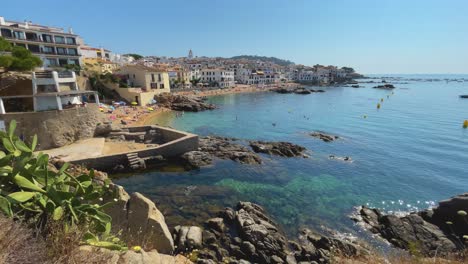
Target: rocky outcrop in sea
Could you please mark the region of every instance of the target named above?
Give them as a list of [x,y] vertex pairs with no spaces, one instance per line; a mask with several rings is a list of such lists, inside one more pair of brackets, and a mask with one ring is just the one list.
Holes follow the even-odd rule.
[[304,153],[306,150],[306,148],[299,145],[288,142],[277,142],[255,141],[250,141],[249,144],[253,151],[257,153],[261,153],[278,156],[285,157],[308,157]]
[[287,142],[278,142],[250,141],[244,142],[239,139],[216,136],[199,137],[199,149],[196,151],[191,151],[182,155],[181,158],[190,168],[198,168],[211,165],[214,161],[215,158],[234,161],[245,164],[261,164],[263,159],[256,153],[260,153],[284,157],[308,157],[303,153],[307,150],[301,146]]
[[335,140],[339,138],[338,136],[334,135],[327,134],[320,132],[312,132],[314,133],[310,133],[310,136],[317,138],[325,142],[330,142]]
[[388,89],[392,90],[390,89],[395,89],[395,86],[392,84],[386,84],[382,85],[379,85],[372,88],[381,89]]
[[155,95],[155,99],[158,103],[158,105],[168,108],[172,110],[181,111],[196,112],[215,109],[216,107],[215,105],[206,103],[204,98],[198,97],[190,97],[181,95],[177,95],[166,93]]
[[468,218],[467,214],[468,210],[468,193],[465,193],[440,202],[438,207],[417,212],[413,212],[403,216],[399,216],[391,214],[385,214],[377,209],[373,209],[363,206],[358,208],[357,214],[352,216],[352,219],[373,233],[378,234],[393,245],[401,249],[409,250],[413,253],[417,252],[427,257],[442,256],[465,249],[468,243]]
[[308,89],[301,87],[292,88],[288,88],[280,87],[281,88],[272,89],[272,91],[277,93],[284,94],[288,94],[292,93],[299,94],[305,94],[303,95],[314,93],[318,93],[325,92],[325,91],[320,89],[318,90]]

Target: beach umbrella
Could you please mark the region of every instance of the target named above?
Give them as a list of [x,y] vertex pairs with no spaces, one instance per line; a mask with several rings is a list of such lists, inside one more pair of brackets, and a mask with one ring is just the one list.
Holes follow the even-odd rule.
[[135,106],[139,104],[138,103],[134,101],[130,103],[132,104],[131,105]]

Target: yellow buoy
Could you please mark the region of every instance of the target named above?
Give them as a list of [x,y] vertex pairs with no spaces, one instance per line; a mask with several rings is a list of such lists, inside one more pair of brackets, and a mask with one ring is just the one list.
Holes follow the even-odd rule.
[[463,127],[464,128],[468,128],[468,120],[464,120]]
[[377,109],[380,109],[381,106],[379,102],[377,105]]

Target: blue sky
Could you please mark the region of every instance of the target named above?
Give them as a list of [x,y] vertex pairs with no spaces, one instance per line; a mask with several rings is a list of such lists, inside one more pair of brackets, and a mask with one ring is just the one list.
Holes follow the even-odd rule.
[[30,20],[36,23],[58,26],[66,28],[71,27],[91,45],[105,47],[120,53],[136,52],[146,55],[171,56],[186,56],[190,48],[198,56],[217,56],[228,57],[241,54],[274,56],[307,65],[320,64],[331,64],[341,66],[352,66],[362,73],[468,73],[468,0],[279,0],[165,0],[139,0],[127,1],[105,0],[56,1],[48,0],[23,0],[19,1],[2,1],[0,15],[9,20]]

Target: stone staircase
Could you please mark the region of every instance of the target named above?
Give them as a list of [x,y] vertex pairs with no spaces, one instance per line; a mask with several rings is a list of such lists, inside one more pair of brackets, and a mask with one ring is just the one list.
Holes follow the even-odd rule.
[[128,153],[127,155],[128,161],[130,168],[134,170],[145,169],[146,167],[145,161],[143,159],[139,158],[138,153]]

